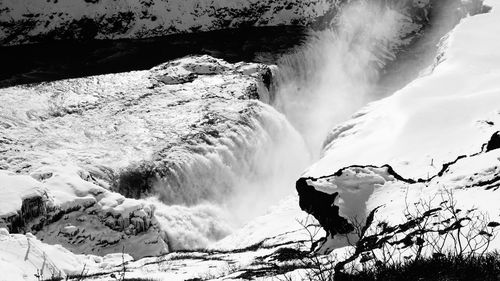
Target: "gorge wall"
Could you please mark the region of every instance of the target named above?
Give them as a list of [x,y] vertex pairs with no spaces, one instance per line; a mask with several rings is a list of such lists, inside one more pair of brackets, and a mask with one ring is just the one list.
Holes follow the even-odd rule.
[[144,0],[140,1],[124,0],[115,1],[81,0],[62,1],[54,0],[40,2],[29,0],[8,0],[0,2],[0,45],[10,45],[41,42],[49,40],[78,40],[101,39],[146,38],[181,33],[188,33],[253,26],[302,25],[321,23],[324,17],[331,15],[336,8],[338,0],[318,0],[304,1],[296,0],[236,1],[214,0],[208,1],[186,0]]

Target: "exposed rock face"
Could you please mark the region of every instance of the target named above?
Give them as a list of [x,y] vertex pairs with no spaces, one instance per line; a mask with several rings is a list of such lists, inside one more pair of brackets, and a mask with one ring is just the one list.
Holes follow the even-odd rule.
[[325,229],[327,235],[345,234],[354,230],[346,218],[341,217],[339,214],[339,207],[334,203],[339,194],[337,192],[330,194],[318,191],[306,182],[315,179],[308,179],[302,178],[297,181],[296,188],[300,198],[299,204],[301,209],[315,217],[323,228]]
[[64,39],[75,40],[135,38],[145,38],[170,34],[224,29],[251,26],[300,25],[306,25],[314,22],[334,9],[338,0],[287,1],[283,0],[249,1],[232,1],[214,0],[201,2],[193,0],[149,0],[135,1],[127,0],[111,1],[83,0],[36,2],[28,0],[17,1],[9,0],[0,2],[0,45],[9,45]]
[[[22,197],[22,203],[21,208],[18,220],[20,222],[17,228],[21,228],[31,221],[39,217],[46,215],[47,211],[47,200],[46,195],[30,195],[32,196]],[[11,231],[17,226],[10,226]]]
[[296,186],[300,199],[300,205],[301,209],[314,216],[325,230],[327,235],[332,237],[338,234],[347,234],[355,230],[354,226],[355,220],[363,221],[365,218],[366,203],[375,189],[389,182],[399,179],[404,182],[407,181],[398,176],[389,166],[383,167],[369,167],[353,166],[337,171],[335,174],[318,178],[302,178],[298,180]]
[[485,147],[486,151],[489,151],[494,150],[500,148],[500,132],[496,132],[496,133],[492,135],[491,139],[489,141],[486,145]]

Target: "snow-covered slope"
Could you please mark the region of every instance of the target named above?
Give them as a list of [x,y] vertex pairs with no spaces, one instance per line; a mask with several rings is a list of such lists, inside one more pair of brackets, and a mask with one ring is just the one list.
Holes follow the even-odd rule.
[[498,137],[495,133],[500,130],[500,57],[497,51],[500,46],[500,2],[488,1],[493,8],[489,13],[466,18],[444,39],[436,63],[430,71],[390,97],[371,104],[359,112],[350,120],[336,127],[330,134],[321,159],[307,170],[297,184],[303,209],[316,216],[330,234],[349,232],[352,218],[363,219],[372,209],[384,205],[376,214],[392,223],[398,223],[404,218],[405,198],[411,202],[437,194],[444,189],[453,191],[458,202],[468,207],[476,206],[488,213],[491,219],[498,220],[500,213],[497,203],[500,195],[497,191],[498,177]]
[[281,265],[290,268],[301,268],[300,262],[293,260],[302,255],[304,247],[300,241],[273,246],[266,242],[246,248],[228,251],[224,250],[207,250],[199,252],[177,252],[164,255],[134,260],[129,255],[120,253],[102,256],[86,255],[76,255],[58,245],[52,246],[44,243],[31,234],[9,234],[7,230],[0,228],[0,245],[3,249],[0,253],[0,269],[5,273],[0,276],[0,281],[35,280],[46,280],[52,278],[64,278],[69,275],[69,280],[91,279],[91,280],[144,279],[178,281],[223,278],[227,280],[255,279],[282,274]]
[[335,9],[338,0],[289,1],[281,0],[230,0],[212,0],[208,1],[186,0],[122,0],[116,1],[82,0],[58,1],[7,0],[0,2],[0,45],[8,45],[30,43],[56,39],[76,39],[80,40],[97,39],[143,38],[180,33],[215,30],[251,26],[305,25],[315,22]]

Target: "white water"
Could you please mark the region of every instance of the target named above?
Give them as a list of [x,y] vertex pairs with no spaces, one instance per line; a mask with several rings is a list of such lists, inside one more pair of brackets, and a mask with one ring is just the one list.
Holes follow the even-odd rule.
[[385,4],[381,5],[376,1],[359,1],[344,7],[337,19],[335,27],[323,31],[312,33],[308,42],[293,53],[282,58],[279,64],[278,90],[274,102],[275,107],[284,113],[305,139],[312,154],[317,158],[327,135],[333,126],[345,120],[357,110],[375,98],[373,91],[379,77],[381,69],[390,61],[394,60],[399,49],[411,41],[402,39],[420,26],[412,23],[412,19],[405,13],[407,7],[403,4],[395,7]]
[[245,123],[229,128],[221,136],[209,138],[212,145],[196,147],[196,154],[187,150],[178,153],[182,154],[183,161],[177,163],[173,172],[177,175],[158,179],[155,189],[159,199],[152,198],[147,199],[157,206],[155,214],[170,239],[170,243],[173,249],[197,248],[204,247],[224,237],[254,218],[265,213],[269,207],[294,193],[294,182],[311,162],[303,139],[289,123],[284,116],[268,105],[258,102],[252,102],[254,110],[248,117],[244,119]]
[[174,248],[191,248],[202,247],[225,236],[235,228],[264,213],[268,208],[294,192],[295,181],[312,160],[318,158],[324,140],[332,127],[346,119],[354,112],[373,99],[372,91],[377,83],[381,69],[390,61],[395,59],[397,51],[411,41],[402,39],[419,28],[406,13],[407,6],[376,4],[372,1],[359,1],[344,7],[337,19],[334,28],[312,34],[305,44],[280,60],[277,84],[278,88],[272,105],[282,112],[287,118],[266,105],[255,115],[250,115],[245,124],[236,129],[231,137],[213,141],[218,142],[215,150],[192,155],[192,161],[179,170],[183,180],[178,183],[159,182],[158,193],[167,198],[174,198],[181,187],[183,196],[188,194],[191,201],[186,203],[197,203],[190,207],[160,207],[156,213],[174,243]]

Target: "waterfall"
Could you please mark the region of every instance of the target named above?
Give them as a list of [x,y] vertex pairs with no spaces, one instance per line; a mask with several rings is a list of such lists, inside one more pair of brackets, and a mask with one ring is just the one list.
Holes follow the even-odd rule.
[[[409,82],[417,76],[420,70],[432,61],[432,55],[419,65],[410,59],[396,63],[402,52],[416,46],[414,51],[419,54],[434,51],[439,38],[448,30],[449,24],[439,24],[439,32],[434,31],[428,40],[421,40],[424,29],[431,22],[430,1],[394,0],[367,1],[359,0],[344,5],[328,29],[311,32],[305,43],[282,57],[279,61],[274,83],[275,90],[271,100],[272,107],[258,102],[250,102],[251,114],[243,114],[243,118],[224,130],[224,136],[205,136],[211,146],[190,148],[184,152],[179,152],[178,158],[186,158],[182,165],[167,169],[169,176],[159,178],[154,187],[161,201],[170,205],[180,203],[188,206],[181,209],[172,206],[162,207],[157,216],[166,224],[166,229],[179,227],[168,235],[180,245],[174,247],[199,247],[221,238],[251,219],[261,214],[269,207],[294,192],[294,182],[311,161],[319,157],[328,134],[333,128],[369,102],[390,94],[403,83],[397,76],[407,76],[405,81]],[[442,8],[457,1],[449,0],[436,5]],[[456,18],[450,17],[446,22],[456,22]]]
[[332,26],[325,30],[311,33],[306,43],[295,51],[281,58],[278,64],[277,92],[274,98],[274,106],[284,113],[290,121],[304,137],[312,154],[317,158],[321,150],[322,144],[330,130],[368,102],[376,98],[372,93],[385,65],[395,59],[398,51],[412,42],[412,35],[417,33],[422,27],[414,17],[419,8],[414,6],[412,1],[356,1],[345,5],[334,20]]
[[[239,111],[239,118],[230,122],[219,134],[202,133],[207,145],[186,145],[168,153],[166,157],[154,160],[157,171],[161,171],[154,181],[152,193],[154,197],[146,199],[156,205],[156,216],[170,239],[173,249],[194,248],[203,247],[226,236],[235,228],[240,227],[251,219],[265,213],[268,207],[294,193],[294,182],[311,162],[303,139],[282,114],[270,106],[258,101],[243,102],[245,112]],[[225,115],[234,110],[228,108]]]

